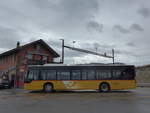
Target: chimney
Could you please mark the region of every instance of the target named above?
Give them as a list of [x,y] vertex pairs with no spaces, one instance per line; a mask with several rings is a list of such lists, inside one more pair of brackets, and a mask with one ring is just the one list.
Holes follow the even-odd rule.
[[19,48],[20,46],[20,42],[18,40],[16,47]]

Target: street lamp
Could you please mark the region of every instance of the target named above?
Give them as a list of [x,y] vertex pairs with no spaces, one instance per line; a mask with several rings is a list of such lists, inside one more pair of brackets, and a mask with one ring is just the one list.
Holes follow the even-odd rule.
[[73,41],[73,46],[74,48],[74,44],[77,42],[75,41]]

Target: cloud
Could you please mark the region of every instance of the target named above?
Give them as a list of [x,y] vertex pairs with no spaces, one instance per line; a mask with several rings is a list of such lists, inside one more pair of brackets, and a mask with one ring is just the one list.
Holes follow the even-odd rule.
[[57,0],[53,1],[47,0],[42,1],[44,0],[29,0],[30,2],[31,3],[32,3],[37,7],[41,9],[56,9],[57,7],[57,5],[55,1],[58,1],[59,3],[60,0],[59,1]]
[[95,21],[91,21],[87,23],[87,27],[88,31],[95,31],[101,33],[103,30],[103,24],[101,24]]
[[132,23],[134,24],[131,24],[129,28],[125,28],[121,25],[114,25],[113,28],[114,32],[116,30],[117,31],[124,34],[133,33],[131,32],[136,31],[141,32],[145,30],[141,27],[142,26],[136,23]]
[[70,58],[77,57],[82,57],[87,55],[87,54],[82,52],[70,50],[66,48],[65,51],[65,56],[68,57],[72,57]]
[[98,52],[102,53],[106,53],[105,52],[109,54],[113,53],[112,52],[112,49],[116,48],[116,45],[112,44],[104,44],[94,43],[95,42],[91,43],[91,44],[95,50],[97,47]]
[[3,49],[7,48],[7,49],[16,47],[16,42],[21,40],[20,36],[15,29],[5,27],[1,26],[0,27],[0,40],[1,38],[0,44],[0,48],[5,48]]
[[53,47],[57,48],[55,49],[60,49],[62,46],[61,40],[56,40],[51,38],[46,42]]
[[143,7],[141,8],[136,12],[145,18],[149,17],[150,15],[150,9],[145,7]]
[[138,31],[141,32],[145,30],[139,25],[139,24],[135,23],[130,26],[130,30]]
[[132,42],[126,43],[126,45],[130,47],[135,47],[136,45]]
[[75,18],[79,17],[82,18],[83,16],[88,17],[89,17],[94,14],[91,13],[98,11],[97,10],[99,9],[99,5],[98,0],[91,0],[93,1],[89,0],[63,0],[61,3],[61,4],[63,8],[65,13],[72,17],[77,17]]
[[115,54],[120,55],[122,55],[130,57],[130,56],[137,57],[137,54],[131,51],[126,50],[116,49],[115,52]]
[[[64,19],[62,20],[66,23],[69,22],[82,21],[89,18],[93,18],[94,15],[93,14],[98,11],[99,7],[99,3],[98,0],[91,0],[93,1],[89,0],[57,0],[53,1],[49,0],[43,0],[45,1],[41,0],[28,0],[29,2],[30,3],[34,5],[35,7],[40,8],[41,11],[48,12],[45,14],[49,14],[46,16],[56,16],[60,17],[57,19]],[[52,14],[54,13],[55,15]]]
[[[3,50],[15,47],[18,40],[21,41],[21,44],[26,43],[32,40],[33,41],[40,38],[44,39],[48,44],[58,52],[61,53],[61,43],[60,38],[65,38],[65,43],[69,45],[74,39],[82,44],[75,44],[75,46],[79,46],[80,48],[87,49],[92,51],[96,51],[96,47],[98,48],[98,52],[102,53],[107,52],[105,53],[111,54],[111,49],[113,48],[117,50],[119,48],[120,51],[129,51],[125,54],[121,53],[120,59],[123,61],[129,62],[135,60],[135,58],[130,58],[130,61],[128,57],[132,52],[138,54],[138,55],[146,53],[149,55],[148,50],[149,50],[150,32],[149,33],[150,25],[149,20],[145,18],[148,18],[150,14],[150,1],[148,0],[140,1],[142,0],[112,0],[114,1],[106,0],[12,0],[3,0],[0,4],[0,41],[0,51]],[[74,52],[70,50],[66,50],[66,57],[67,61],[73,61],[70,59],[75,59],[75,57],[81,61],[85,58],[88,59],[89,57],[91,62],[96,60],[98,63],[105,60],[97,60],[95,56],[89,55],[77,52]],[[140,58],[146,61],[149,58],[144,58],[144,55]],[[143,7],[137,10],[141,4]],[[145,17],[143,19],[139,16]],[[34,37],[36,39],[31,39]]]
[[122,26],[120,25],[114,25],[113,27],[113,31],[114,30],[118,31],[124,34],[130,33],[130,31]]

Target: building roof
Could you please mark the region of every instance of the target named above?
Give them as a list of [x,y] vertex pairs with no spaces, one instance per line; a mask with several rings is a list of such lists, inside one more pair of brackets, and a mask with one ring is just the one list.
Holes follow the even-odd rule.
[[22,46],[18,46],[20,47],[18,49],[17,47],[7,51],[0,54],[0,57],[6,56],[16,53],[21,50],[24,49],[24,48],[34,44],[39,43],[41,44],[49,50],[54,56],[55,57],[60,57],[60,55],[49,46],[46,42],[41,39],[39,40],[37,40],[30,43],[26,44]]

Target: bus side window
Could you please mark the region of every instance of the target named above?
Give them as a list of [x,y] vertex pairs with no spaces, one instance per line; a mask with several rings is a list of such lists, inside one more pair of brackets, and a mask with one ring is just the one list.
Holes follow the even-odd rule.
[[56,70],[47,70],[47,80],[56,80]]
[[28,74],[28,78],[27,76],[28,80],[33,80],[34,77],[33,72],[32,70],[29,70]]
[[122,76],[122,71],[120,70],[113,70],[113,79],[120,79]]
[[41,75],[40,76],[41,80],[46,80],[47,78],[47,71],[45,70],[41,70]]
[[56,70],[42,70],[41,73],[41,78],[40,76],[41,80],[56,80]]
[[82,71],[82,78],[81,76],[82,80],[87,80],[87,71],[88,70],[84,69]]
[[39,78],[39,70],[29,70],[28,77],[29,80],[38,80]]
[[88,78],[87,76],[88,80],[95,80],[96,79],[95,74],[95,70],[88,70]]
[[134,69],[133,69],[128,68],[124,70],[122,75],[122,79],[128,79],[126,80],[134,79],[135,74]]
[[80,78],[81,74],[80,70],[72,70],[72,74],[71,79],[74,80],[80,80],[81,76]]
[[111,77],[111,71],[109,70],[96,70],[96,76],[98,80],[110,79]]
[[70,71],[60,70],[58,70],[57,73],[57,80],[70,80]]

